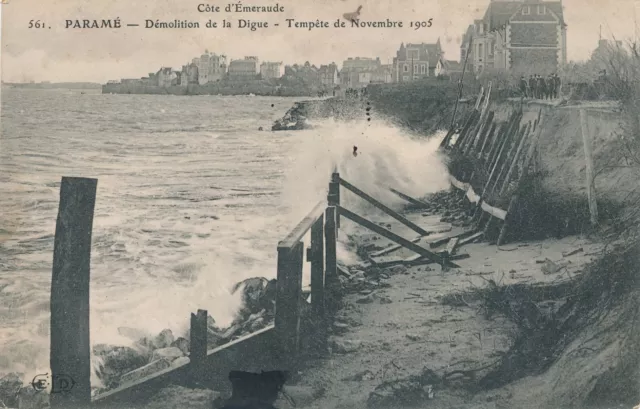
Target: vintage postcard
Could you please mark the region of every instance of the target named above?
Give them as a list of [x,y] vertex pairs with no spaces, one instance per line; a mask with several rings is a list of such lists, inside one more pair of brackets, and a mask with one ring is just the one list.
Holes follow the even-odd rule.
[[552,0],[246,0],[236,1],[103,0],[1,1],[0,236],[0,408],[193,408],[357,408],[631,408],[640,403],[640,61],[638,1]]

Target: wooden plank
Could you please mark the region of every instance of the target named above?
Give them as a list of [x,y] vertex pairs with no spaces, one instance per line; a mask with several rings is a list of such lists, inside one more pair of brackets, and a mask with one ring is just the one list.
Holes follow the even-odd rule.
[[453,146],[454,150],[459,150],[462,146],[469,133],[471,128],[480,115],[475,109],[470,115],[458,138],[456,140]]
[[[91,360],[90,326],[90,264],[92,231],[97,185],[97,179],[62,177],[60,189],[60,198],[55,233],[50,302],[50,367],[52,372],[53,392],[50,396],[51,409],[64,408],[87,408],[91,401],[91,387],[90,382],[92,369]],[[57,390],[62,379],[75,384],[69,389]]]
[[586,110],[584,109],[580,109],[580,116],[581,130],[584,150],[586,167],[586,181],[587,195],[590,213],[590,221],[593,226],[598,225],[598,213],[596,195],[594,180],[593,164],[592,141],[588,126]]
[[477,203],[480,201],[480,197],[476,194],[472,187],[470,186],[466,193],[466,196],[468,200],[472,203]]
[[459,237],[455,237],[451,239],[450,240],[447,246],[446,251],[449,256],[451,256],[455,254],[457,245],[460,239]]
[[343,179],[340,177],[340,184],[344,187],[365,200],[377,208],[383,211],[406,226],[410,228],[421,236],[426,236],[430,233],[423,229],[419,226],[412,222],[372,197]]
[[299,242],[289,248],[278,246],[277,274],[277,281],[275,326],[280,340],[280,344],[283,360],[290,366],[294,365],[299,351],[301,296],[301,290],[303,255],[303,243]]
[[473,234],[473,230],[466,230],[466,231],[436,235],[431,236],[425,239],[428,244],[432,248],[438,247],[444,244],[449,242],[452,238],[463,238],[471,234]]
[[[475,150],[477,146],[478,142],[486,127],[489,121],[487,111],[489,105],[492,88],[492,83],[493,82],[489,81],[488,88],[483,102],[479,120],[477,128],[474,130],[473,137],[469,141],[465,149],[463,154],[467,154]],[[492,120],[493,116],[493,111],[489,115]]]
[[336,306],[335,302],[337,294],[334,291],[335,287],[339,286],[339,282],[337,270],[337,229],[336,220],[338,216],[336,207],[330,205],[325,212],[325,297],[325,304],[327,317]]
[[303,218],[285,238],[278,243],[278,247],[290,248],[296,244],[297,242],[301,240],[311,227],[323,214],[326,206],[324,202],[320,201],[315,206],[309,214]]
[[484,234],[484,232],[478,232],[466,238],[460,240],[458,244],[460,246],[470,243],[483,236]]
[[[380,257],[395,251],[403,247],[403,246],[399,244],[396,244],[386,248],[369,254],[370,257]],[[416,243],[420,241],[422,237],[417,237],[417,238],[410,240],[414,243]]]
[[321,215],[311,228],[311,240],[308,257],[311,264],[311,303],[312,309],[319,322],[316,328],[317,333],[314,339],[316,343],[315,346],[319,352],[324,352],[327,350],[328,328],[328,324],[326,315],[325,300],[324,241],[324,215]]
[[481,209],[492,216],[502,220],[505,220],[507,212],[503,210],[496,207],[494,207],[483,201],[481,205]]
[[452,185],[458,189],[466,192],[469,188],[471,186],[467,183],[462,182],[457,179],[452,175],[449,175],[449,180]]
[[[538,121],[538,128],[529,146],[523,167],[523,171],[516,184],[519,186],[524,177],[526,177],[531,162],[540,136],[543,128],[544,115],[541,108],[539,112]],[[498,246],[502,244],[506,238],[506,236],[510,222],[510,211],[516,207],[520,196],[516,193],[511,198],[503,224],[501,228],[497,243]],[[485,231],[489,229],[489,224],[486,225]]]
[[[464,76],[466,72],[467,62],[470,53],[466,53],[463,67],[461,77],[458,83],[458,93],[452,116],[450,127],[450,133],[452,134],[455,127],[455,120],[458,108],[459,103],[462,97],[463,86],[463,82]],[[447,146],[449,145],[450,135],[446,135],[449,137],[444,139],[441,143],[440,147]],[[472,34],[469,39],[469,49],[471,48],[472,40]]]
[[190,350],[189,354],[190,376],[190,384],[194,387],[202,387],[201,383],[206,374],[206,364],[208,347],[207,343],[208,334],[207,319],[208,311],[199,309],[196,314],[191,313],[190,326]]
[[342,275],[349,279],[353,276],[347,269],[340,265],[337,265],[337,272]]
[[[494,111],[490,111],[483,123],[479,131],[473,146],[471,150],[474,152],[479,149],[479,144],[481,148],[486,144],[487,136],[493,122],[494,115]],[[481,141],[483,143],[480,145]]]
[[[392,241],[402,245],[410,250],[422,255],[439,264],[445,263],[443,259],[431,251],[412,242],[384,228],[379,226],[372,222],[342,207],[337,207],[339,213],[343,216],[381,235]],[[448,266],[455,267],[459,267],[452,263],[446,263]]]
[[[340,185],[339,183],[340,177],[338,172],[334,171],[331,177],[331,181],[329,185],[329,192],[327,198],[327,202],[329,206],[336,206],[340,205]],[[336,221],[336,225],[339,230],[340,224],[340,219],[338,214]]]
[[486,137],[484,140],[482,145],[479,151],[477,157],[481,159],[485,149],[488,146],[491,147],[494,140],[497,133],[496,131],[497,125],[495,122],[492,122]]
[[512,159],[511,163],[509,167],[502,186],[499,191],[499,194],[503,194],[509,185],[510,180],[516,165],[518,162],[528,137],[531,132],[532,126],[531,122],[529,122],[526,127],[527,128],[520,142]]
[[371,259],[371,260],[376,267],[378,267],[382,268],[390,266],[404,263],[404,258],[387,256],[387,257],[383,256],[384,257],[372,258]]
[[452,230],[452,224],[444,222],[443,222],[435,224],[423,225],[424,229],[428,231],[429,233],[434,234],[448,232]]
[[495,179],[492,187],[488,190],[488,194],[491,194],[496,188],[499,184],[500,180],[502,179],[502,175],[506,173],[507,165],[509,163],[509,159],[513,156],[514,151],[516,150],[520,140],[523,138],[527,128],[525,124],[515,136],[510,147],[508,151],[502,160],[496,161],[501,163],[499,166],[500,170]]
[[393,188],[389,188],[390,191],[407,201],[413,204],[422,208],[428,207],[430,206],[426,203],[420,200],[416,199],[412,197]]

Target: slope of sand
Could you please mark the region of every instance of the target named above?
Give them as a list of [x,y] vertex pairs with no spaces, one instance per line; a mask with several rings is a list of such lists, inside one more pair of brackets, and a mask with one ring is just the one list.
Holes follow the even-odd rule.
[[[466,244],[457,253],[469,253],[469,258],[455,261],[461,268],[444,271],[434,264],[409,267],[387,267],[378,288],[352,292],[344,298],[344,307],[338,314],[338,323],[332,338],[333,351],[328,357],[314,361],[301,374],[298,386],[324,389],[324,396],[314,401],[297,406],[308,408],[365,408],[370,393],[383,382],[397,380],[420,374],[427,367],[440,375],[448,373],[449,387],[433,387],[433,398],[416,402],[415,407],[444,408],[487,408],[536,407],[536,402],[526,402],[527,389],[535,384],[520,380],[517,392],[507,387],[474,395],[455,387],[457,381],[462,384],[484,373],[470,370],[484,367],[496,361],[510,347],[515,325],[502,316],[487,318],[477,305],[461,297],[460,307],[442,304],[443,297],[471,288],[484,286],[489,279],[502,284],[560,282],[576,275],[585,265],[604,251],[602,245],[582,237],[567,237],[562,239],[510,244],[501,248],[485,243]],[[347,234],[360,247],[370,243],[385,247],[388,241],[343,219],[340,240],[344,242]],[[403,225],[384,215],[369,217],[378,222],[383,221],[394,232],[408,238],[417,236]],[[414,213],[406,216],[422,226],[433,225],[435,217]],[[549,259],[559,268],[550,273],[541,261]],[[409,257],[412,252],[401,250],[394,253]],[[287,402],[281,401],[278,408],[290,407]],[[577,250],[575,254],[567,256],[562,255]]]

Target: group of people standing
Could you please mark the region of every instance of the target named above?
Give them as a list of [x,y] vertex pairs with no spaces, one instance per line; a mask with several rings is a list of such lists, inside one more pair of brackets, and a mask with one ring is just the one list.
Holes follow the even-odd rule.
[[546,77],[544,77],[538,74],[530,75],[528,80],[523,76],[521,76],[520,83],[520,90],[523,96],[528,98],[543,99],[551,99],[558,98],[560,92],[561,82],[560,77],[556,74],[551,74]]

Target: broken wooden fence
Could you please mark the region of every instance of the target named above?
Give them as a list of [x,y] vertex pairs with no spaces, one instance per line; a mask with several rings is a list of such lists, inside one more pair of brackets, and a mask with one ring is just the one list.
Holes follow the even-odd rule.
[[[77,384],[72,393],[61,393],[51,399],[51,409],[81,407],[117,408],[143,402],[159,390],[172,384],[188,387],[205,387],[220,391],[229,391],[228,373],[232,370],[240,370],[258,372],[262,370],[297,370],[304,355],[327,352],[328,318],[335,308],[336,286],[338,282],[336,245],[342,216],[416,253],[418,258],[450,267],[459,267],[447,258],[386,229],[340,205],[340,186],[344,187],[421,235],[428,235],[427,231],[348,182],[335,171],[331,177],[327,202],[319,202],[278,245],[275,323],[260,330],[211,349],[208,348],[208,311],[202,309],[191,315],[189,360],[158,371],[145,371],[145,367],[139,369],[143,375],[116,388],[92,397],[90,381],[91,367],[89,336],[89,277],[91,232],[97,181],[93,179],[63,178],[55,242],[51,300],[51,365],[53,377],[68,376]],[[308,304],[302,288],[303,265],[305,260],[311,264],[311,298]],[[414,204],[425,204],[396,190],[395,193],[413,200]],[[303,242],[310,235],[310,245],[305,251]]]
[[[259,372],[265,370],[295,370],[300,363],[301,352],[321,352],[326,350],[328,307],[325,302],[331,299],[332,278],[337,280],[336,269],[337,206],[325,206],[324,202],[319,203],[278,245],[277,288],[274,324],[214,348],[208,348],[207,310],[199,310],[191,316],[189,361],[173,364],[161,370],[151,371],[144,367],[138,369],[141,376],[116,388],[92,397],[90,379],[92,374],[89,317],[89,300],[91,235],[97,180],[64,177],[61,184],[59,210],[55,239],[51,295],[51,364],[53,384],[62,379],[73,384],[69,389],[51,396],[51,408],[119,408],[143,402],[164,387],[172,384],[188,387],[207,387],[222,392],[230,390],[228,374],[231,370]],[[314,341],[301,351],[301,320],[304,310],[301,284],[304,256],[311,265],[311,313],[315,326],[305,328],[312,332],[305,337]],[[303,238],[309,232],[311,245],[304,253]],[[328,199],[334,202],[339,191],[334,184]]]
[[[450,143],[451,138],[443,140],[443,148],[463,157],[476,165],[473,171],[450,176],[451,185],[462,192],[470,204],[473,215],[474,228],[491,241],[496,239],[498,246],[506,241],[510,225],[513,221],[513,211],[516,207],[520,198],[519,187],[530,166],[542,127],[543,115],[540,109],[537,119],[522,124],[522,109],[515,109],[506,121],[499,123],[494,120],[495,116],[493,111],[489,111],[490,85],[488,92],[480,94],[476,103],[476,109],[470,113],[464,127],[455,141]],[[511,191],[508,208],[504,210],[491,203],[502,198]],[[471,184],[477,182],[474,178],[480,172],[485,176],[478,194]]]

